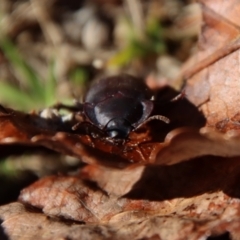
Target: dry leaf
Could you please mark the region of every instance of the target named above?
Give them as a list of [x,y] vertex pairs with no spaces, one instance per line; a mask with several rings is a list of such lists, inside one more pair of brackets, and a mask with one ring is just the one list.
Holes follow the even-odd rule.
[[[25,203],[42,209],[47,214],[51,216],[59,216],[77,221],[94,222],[108,222],[119,214],[129,210],[134,211],[144,212],[145,215],[170,214],[174,213],[178,215],[182,215],[182,210],[189,204],[196,205],[194,210],[184,212],[185,216],[192,215],[205,218],[215,216],[208,216],[207,205],[201,206],[200,202],[203,197],[208,196],[209,205],[214,201],[216,211],[228,205],[231,197],[238,197],[239,194],[237,189],[235,189],[238,184],[240,172],[239,165],[240,165],[239,158],[229,158],[227,162],[225,158],[213,157],[206,157],[195,160],[170,166],[151,166],[147,167],[139,166],[132,167],[122,170],[112,170],[107,168],[94,166],[88,166],[84,168],[75,176],[53,176],[42,179],[23,190],[20,196],[20,200]],[[217,200],[211,200],[211,191],[214,196],[219,194],[219,190],[227,194],[217,205]]]
[[[238,147],[240,140],[239,132],[236,129],[224,134],[216,132],[210,128],[204,128],[200,131],[196,128],[178,128],[169,132],[163,141],[156,141],[162,138],[167,129],[163,131],[157,129],[153,141],[143,142],[141,137],[127,141],[123,144],[115,144],[100,138],[93,138],[88,135],[79,133],[74,133],[70,127],[75,123],[62,123],[61,118],[47,119],[43,118],[36,114],[27,114],[8,109],[2,108],[2,112],[0,118],[0,130],[1,128],[0,141],[3,144],[11,144],[40,145],[57,151],[64,154],[77,156],[85,162],[91,164],[98,163],[122,168],[127,165],[127,161],[134,163],[169,165],[206,155],[214,155],[226,157],[240,156],[240,151]],[[183,101],[177,109],[172,108],[170,114],[178,115],[178,111],[183,110],[187,103]],[[173,123],[169,128],[170,129],[183,124],[187,121],[183,118]],[[116,158],[113,160],[113,154]]]
[[[94,166],[86,166],[75,176],[53,176],[42,179],[22,191],[20,199],[23,203],[39,208],[48,216],[59,219],[70,219],[78,222],[95,223],[108,228],[121,239],[122,236],[128,236],[135,239],[157,236],[161,239],[187,239],[197,239],[201,237],[205,239],[209,236],[223,234],[228,230],[231,235],[238,234],[239,224],[239,209],[240,205],[238,188],[240,175],[239,158],[226,159],[222,158],[205,157],[196,160],[165,167],[157,166],[147,167],[137,166],[122,170],[111,170],[107,168]],[[179,234],[179,229],[186,229]]]
[[[164,239],[168,240],[191,239],[205,239],[210,236],[215,236],[223,234],[224,237],[233,236],[239,236],[239,227],[240,223],[239,219],[232,219],[230,222],[225,219],[217,219],[213,221],[206,221],[190,220],[182,218],[180,219],[173,216],[158,216],[160,217],[139,218],[134,221],[122,221],[121,223],[113,224],[97,225],[93,224],[89,225],[84,225],[72,222],[62,222],[56,219],[47,217],[41,213],[37,213],[32,210],[29,210],[19,203],[14,203],[0,207],[0,215],[3,220],[3,227],[12,240],[29,240],[34,239],[45,240],[70,239],[74,240],[83,239],[114,239],[118,240],[129,239]],[[227,207],[224,218],[231,213]],[[169,231],[169,229],[173,229],[175,231]],[[228,235],[226,231],[230,233]]]
[[224,131],[231,129],[239,129],[239,113],[238,109],[239,95],[239,71],[238,67],[239,63],[239,50],[240,46],[239,37],[239,26],[240,18],[239,13],[240,5],[239,1],[206,1],[202,0],[203,20],[203,25],[199,43],[199,51],[186,66],[185,76],[187,79],[186,94],[188,99],[202,111],[207,120],[208,126],[215,127],[219,130]]

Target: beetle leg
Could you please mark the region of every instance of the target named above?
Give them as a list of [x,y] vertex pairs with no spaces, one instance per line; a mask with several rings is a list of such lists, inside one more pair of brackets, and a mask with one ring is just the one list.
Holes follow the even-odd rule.
[[105,137],[105,140],[116,145],[116,144],[118,145],[121,144],[119,145],[124,145],[127,140],[125,139],[119,139],[112,137]]
[[75,131],[81,126],[79,125],[83,123],[80,122],[76,123],[76,124],[72,126],[72,130]]
[[75,131],[81,128],[81,127],[85,127],[83,128],[87,130],[85,131],[89,133],[88,129],[89,130],[90,128],[94,128],[94,127],[91,123],[87,122],[79,122],[77,123],[76,124],[72,126],[72,130]]
[[185,91],[184,89],[182,92],[170,100],[170,102],[174,102],[184,98],[186,96]]
[[82,104],[78,102],[75,102],[77,103],[73,106],[66,105],[61,103],[58,103],[52,106],[52,108],[54,108],[58,110],[63,109],[73,112],[82,111],[83,109],[83,104]]
[[94,138],[96,138],[100,136],[104,136],[105,135],[103,131],[97,127],[92,124],[92,123],[85,121],[83,122],[79,122],[72,126],[72,130],[75,131],[76,131],[81,128],[83,128],[86,134]]
[[170,124],[170,119],[164,116],[160,115],[156,115],[152,116],[147,119],[136,127],[135,128],[133,131],[134,131],[140,128],[147,123],[153,120],[159,120],[164,122],[168,124],[169,122]]

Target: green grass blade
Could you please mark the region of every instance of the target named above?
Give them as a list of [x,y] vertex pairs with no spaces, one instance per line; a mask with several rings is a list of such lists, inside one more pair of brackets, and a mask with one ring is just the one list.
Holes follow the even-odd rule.
[[21,74],[30,90],[30,91],[34,92],[34,95],[40,97],[38,98],[43,99],[44,94],[43,85],[40,80],[38,75],[21,57],[17,49],[11,41],[5,38],[6,39],[1,39],[0,44],[1,47],[7,57],[17,71]]
[[6,104],[8,104],[12,107],[14,108],[18,108],[20,110],[28,110],[32,107],[33,107],[34,102],[32,98],[25,94],[27,93],[22,92],[16,87],[4,82],[0,82],[0,101]]
[[51,61],[49,65],[48,76],[47,80],[45,84],[44,94],[45,102],[45,106],[49,106],[54,104],[57,100],[56,99],[56,87],[57,81],[54,72],[54,61]]

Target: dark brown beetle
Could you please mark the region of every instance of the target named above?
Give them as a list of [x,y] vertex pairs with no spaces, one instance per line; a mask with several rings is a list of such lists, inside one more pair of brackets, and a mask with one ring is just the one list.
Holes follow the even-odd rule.
[[[131,131],[134,131],[150,121],[155,119],[163,121],[166,123],[170,122],[166,116],[158,115],[150,116],[153,110],[154,106],[152,99],[153,95],[149,88],[139,79],[129,75],[119,75],[121,76],[116,76],[100,79],[94,82],[85,96],[83,104],[80,104],[82,112],[91,124],[105,133],[111,139],[126,139]],[[73,129],[77,129],[76,125]]]

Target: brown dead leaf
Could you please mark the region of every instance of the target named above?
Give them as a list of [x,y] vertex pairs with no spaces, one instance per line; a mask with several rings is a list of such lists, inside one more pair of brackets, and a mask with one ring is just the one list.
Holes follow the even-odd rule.
[[185,65],[185,78],[187,78],[186,94],[188,99],[197,106],[203,113],[207,120],[207,125],[216,128],[221,131],[226,131],[230,129],[239,129],[239,112],[238,108],[239,96],[239,71],[238,67],[239,63],[239,50],[240,46],[239,35],[239,26],[240,18],[239,13],[240,5],[239,1],[209,1],[201,0],[203,13],[203,24],[202,31],[199,38],[199,52]]
[[[117,170],[111,171],[108,168],[89,166],[80,171],[79,175],[73,176],[53,176],[42,179],[23,190],[20,196],[20,200],[25,203],[42,209],[47,215],[68,218],[76,221],[95,222],[112,222],[133,211],[152,216],[174,214],[205,219],[206,218],[212,219],[216,217],[229,203],[233,198],[229,196],[239,196],[238,190],[235,188],[238,183],[240,174],[239,162],[239,158],[225,159],[209,157],[205,157],[197,160],[166,167],[147,167],[137,166],[122,170]],[[212,213],[209,216],[208,207],[211,206]],[[185,209],[190,205],[194,205],[194,208]],[[211,159],[211,165],[208,164]],[[223,194],[224,192],[230,195]]]
[[[210,128],[202,128],[200,132],[197,128],[192,128],[188,127],[182,128],[175,128],[184,124],[191,126],[192,123],[187,122],[185,115],[181,118],[175,118],[173,122],[169,127],[164,129],[153,126],[154,134],[152,141],[148,141],[144,142],[141,134],[133,133],[134,137],[124,143],[115,144],[100,137],[95,138],[91,137],[85,133],[73,132],[70,127],[74,125],[73,121],[63,123],[60,116],[52,119],[47,119],[43,118],[37,114],[27,114],[2,107],[2,112],[0,116],[0,144],[22,144],[32,146],[40,145],[52,149],[61,153],[75,156],[90,164],[100,163],[100,164],[123,168],[130,163],[169,165],[206,155],[211,155],[227,157],[234,157],[240,155],[240,151],[238,147],[240,140],[239,130],[233,130],[226,133],[218,133]],[[181,112],[186,106],[187,102],[182,102],[178,107],[172,108],[168,114],[174,116],[182,116],[177,112]],[[167,130],[171,131],[167,135]]]
[[[131,161],[132,155],[137,159],[142,158],[141,152],[134,150],[136,143],[131,143],[126,147],[126,151],[121,150],[121,146],[116,146],[108,142],[103,142],[100,138],[93,141],[87,134],[75,134],[70,128],[75,124],[71,122],[67,123],[63,123],[61,118],[57,117],[53,119],[46,119],[37,114],[27,114],[10,109],[6,109],[1,106],[0,123],[0,144],[13,144],[36,145],[40,145],[60,152],[60,153],[77,156],[85,162],[92,164],[101,161],[101,154],[103,159],[102,162],[107,162],[111,165],[111,159],[109,161],[109,154],[99,153],[99,150],[94,151],[96,144],[100,150],[105,150],[105,152],[116,153],[116,162],[113,162],[112,164],[117,166],[124,161],[118,156],[118,152]],[[92,147],[89,151],[89,146]]]
[[102,221],[106,221],[114,215],[122,211],[121,205],[116,198],[109,198],[107,194],[89,183],[89,184],[82,182],[79,178],[67,176],[54,176],[42,179],[22,191],[20,199],[23,202],[42,209],[44,213],[50,216],[62,217],[76,221],[97,222]]
[[[239,158],[215,158],[211,156],[170,166],[147,167],[137,166],[122,170],[113,170],[104,167],[86,166],[75,176],[53,176],[42,179],[22,191],[19,199],[26,204],[39,208],[48,216],[63,219],[70,219],[78,222],[95,223],[101,228],[103,226],[111,230],[111,234],[115,234],[116,239],[125,239],[129,237],[134,239],[150,238],[157,235],[160,239],[187,239],[196,239],[223,234],[227,232],[231,235],[239,236],[239,213],[240,206],[238,186],[240,173]],[[5,228],[11,228],[7,221],[3,223]]]
[[0,207],[0,214],[3,221],[2,225],[6,233],[11,240],[30,240],[34,239],[43,240],[76,239],[110,239],[111,236],[113,236],[111,229],[104,226],[100,226],[92,225],[87,227],[81,224],[72,222],[60,221],[56,219],[50,218],[43,214],[32,209],[28,209],[20,203],[14,203]]
[[[14,203],[0,207],[0,215],[3,220],[3,226],[9,237],[13,240],[29,240],[34,239],[45,240],[70,239],[74,240],[83,239],[114,239],[118,240],[129,239],[158,239],[175,240],[186,239],[206,239],[210,236],[215,236],[225,234],[227,230],[231,236],[237,236],[239,233],[239,229],[240,223],[238,219],[227,221],[224,219],[217,219],[213,221],[204,221],[192,220],[170,216],[157,216],[144,219],[140,218],[134,221],[125,220],[117,223],[97,225],[93,224],[89,225],[84,225],[73,222],[60,221],[56,219],[47,217],[40,213],[28,209],[19,203]],[[225,215],[230,215],[227,210]],[[172,228],[172,232],[168,230]]]

